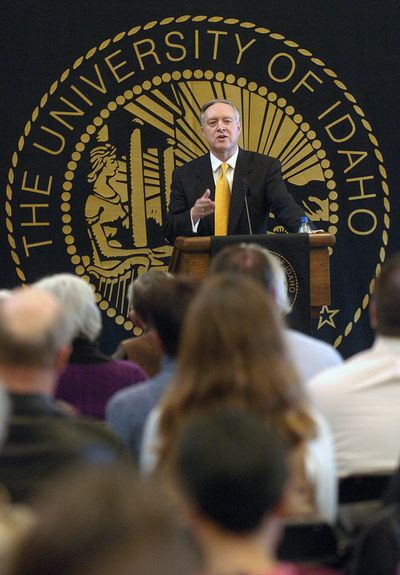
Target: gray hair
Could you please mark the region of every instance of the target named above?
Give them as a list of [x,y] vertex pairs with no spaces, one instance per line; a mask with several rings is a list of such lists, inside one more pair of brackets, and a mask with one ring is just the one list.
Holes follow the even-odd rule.
[[100,333],[102,328],[102,323],[101,314],[96,302],[94,291],[86,281],[79,277],[69,273],[62,273],[49,276],[41,279],[34,285],[51,293],[60,301],[63,308],[74,324],[74,338],[80,336],[84,337],[90,341],[94,341]]
[[286,282],[285,277],[285,272],[282,264],[279,258],[267,250],[265,250],[266,256],[270,261],[271,266],[273,271],[273,287],[275,298],[276,303],[279,310],[282,315],[289,313],[291,309],[291,306],[288,295]]
[[207,109],[213,105],[219,103],[227,104],[228,105],[234,110],[236,116],[236,120],[239,124],[240,120],[240,115],[239,111],[235,105],[230,101],[226,99],[214,99],[205,103],[202,107],[200,113],[200,125],[203,126],[204,120],[204,116]]

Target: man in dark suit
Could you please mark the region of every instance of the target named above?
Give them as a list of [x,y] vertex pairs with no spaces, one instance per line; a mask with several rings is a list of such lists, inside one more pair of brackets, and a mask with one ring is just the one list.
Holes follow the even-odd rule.
[[230,201],[227,231],[228,235],[262,234],[266,232],[268,212],[272,212],[280,223],[290,232],[296,232],[300,224],[300,218],[305,215],[303,210],[288,192],[282,178],[280,163],[277,159],[253,152],[244,151],[237,146],[241,128],[239,112],[229,100],[218,99],[207,102],[203,107],[200,114],[200,122],[204,137],[210,149],[210,153],[200,157],[173,171],[169,210],[165,225],[165,237],[172,244],[177,236],[202,236],[215,235],[214,214],[216,208],[215,195],[216,184],[222,169],[222,164],[228,164],[226,175],[230,191]]

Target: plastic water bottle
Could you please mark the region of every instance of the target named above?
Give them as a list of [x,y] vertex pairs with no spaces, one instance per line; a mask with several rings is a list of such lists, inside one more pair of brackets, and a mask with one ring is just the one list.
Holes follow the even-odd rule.
[[302,216],[300,219],[300,225],[298,231],[298,233],[312,233],[312,229],[309,224],[309,221],[307,216]]

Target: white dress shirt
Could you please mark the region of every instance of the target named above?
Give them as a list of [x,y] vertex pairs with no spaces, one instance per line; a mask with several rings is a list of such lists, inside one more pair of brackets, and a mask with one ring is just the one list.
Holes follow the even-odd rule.
[[[232,190],[233,181],[236,164],[239,151],[239,148],[237,147],[235,152],[227,161],[223,162],[219,159],[210,151],[210,157],[213,175],[215,185],[221,173],[221,165],[224,163],[228,164],[228,168],[226,172],[226,177],[228,181],[229,185],[230,191]],[[194,223],[192,217],[192,211],[191,213],[192,229],[195,234],[197,231],[200,220]]]
[[357,354],[340,365],[322,372],[309,381],[307,386],[312,400],[316,408],[325,415],[330,425],[334,436],[338,474],[340,478],[356,474],[390,473],[398,466],[400,451],[400,338],[378,336],[372,348]]

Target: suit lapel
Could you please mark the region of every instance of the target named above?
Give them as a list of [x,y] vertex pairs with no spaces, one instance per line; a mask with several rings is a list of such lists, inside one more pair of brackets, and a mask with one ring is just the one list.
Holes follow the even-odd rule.
[[[215,197],[215,184],[211,164],[210,156],[209,153],[199,158],[197,163],[195,176],[196,182],[195,186],[196,188],[196,199],[202,196],[206,189],[210,189],[210,197],[213,201]],[[203,229],[203,232],[206,231],[208,235],[214,235],[214,216],[213,214],[203,219],[200,224]]]
[[243,150],[239,149],[234,175],[231,196],[231,202],[229,215],[228,232],[228,236],[234,233],[238,224],[239,219],[245,207],[245,198],[248,188],[249,174],[251,173],[252,169],[247,161],[246,154]]

